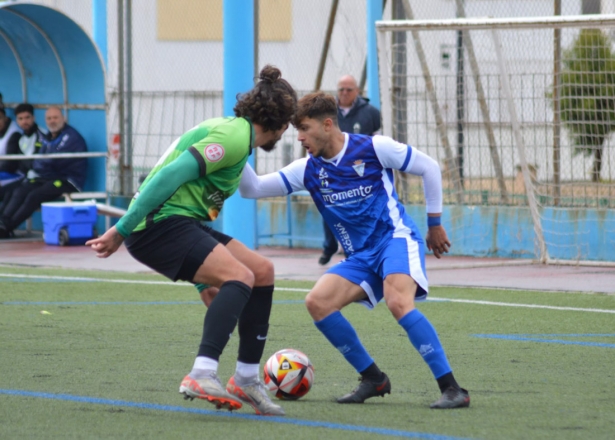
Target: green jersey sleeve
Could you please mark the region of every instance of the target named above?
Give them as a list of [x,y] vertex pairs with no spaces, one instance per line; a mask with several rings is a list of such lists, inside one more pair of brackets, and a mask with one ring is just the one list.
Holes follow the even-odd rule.
[[163,203],[173,195],[183,184],[199,177],[199,165],[193,156],[189,151],[185,151],[178,158],[161,169],[152,179],[130,206],[126,214],[120,219],[116,225],[116,229],[123,237],[127,237],[142,220],[154,209]]

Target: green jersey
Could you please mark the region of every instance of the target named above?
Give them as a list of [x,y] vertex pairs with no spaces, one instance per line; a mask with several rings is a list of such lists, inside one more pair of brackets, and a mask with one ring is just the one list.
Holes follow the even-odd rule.
[[[144,230],[147,225],[175,215],[190,217],[202,221],[210,221],[215,220],[223,206],[224,201],[236,191],[240,182],[242,171],[253,148],[254,136],[253,128],[248,120],[244,118],[227,117],[207,120],[185,133],[170,146],[141,185],[132,202],[127,213],[116,226],[121,235],[127,236],[130,232]],[[176,175],[178,160],[190,161],[189,166],[197,167],[186,154],[192,155],[198,165],[198,177],[194,176],[183,178]],[[175,169],[170,183],[167,174],[159,175],[164,169]],[[144,212],[143,208],[135,205],[151,205],[155,203],[151,210]],[[146,196],[147,201],[140,202],[141,195]],[[186,167],[186,175],[191,174]],[[164,200],[151,200],[164,197]]]

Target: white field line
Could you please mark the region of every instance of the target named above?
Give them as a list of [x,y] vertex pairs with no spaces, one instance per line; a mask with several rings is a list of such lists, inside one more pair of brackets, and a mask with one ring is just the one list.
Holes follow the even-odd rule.
[[37,279],[46,279],[62,281],[73,281],[96,282],[102,282],[126,284],[164,285],[177,286],[183,287],[188,286],[192,286],[192,284],[184,282],[158,281],[134,280],[112,279],[81,277],[58,276],[48,275],[38,275],[16,274],[0,274],[0,277],[5,278],[14,278]]
[[537,309],[544,309],[564,311],[580,311],[584,312],[607,313],[615,314],[615,309],[612,310],[608,309],[601,309],[585,308],[569,307],[553,306],[530,304],[509,303],[488,301],[476,300],[455,299],[441,298],[434,297],[427,299],[433,301],[451,302],[472,304],[485,305],[528,308]]
[[[164,285],[184,287],[192,287],[192,284],[184,282],[157,281],[135,280],[112,279],[62,276],[40,275],[14,274],[0,274],[0,277],[7,278],[46,279],[56,280],[98,282],[129,284],[158,285]],[[586,308],[568,307],[553,306],[530,304],[511,303],[477,300],[455,299],[431,297],[427,301],[435,301],[485,305],[509,307],[517,307],[537,309],[543,309],[565,311],[573,311],[615,314],[615,310]],[[309,292],[310,289],[276,287],[275,290],[282,291]]]

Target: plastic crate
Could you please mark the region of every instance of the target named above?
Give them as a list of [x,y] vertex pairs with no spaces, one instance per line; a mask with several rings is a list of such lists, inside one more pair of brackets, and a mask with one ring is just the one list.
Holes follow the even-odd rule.
[[50,202],[41,204],[41,214],[43,226],[44,243],[54,245],[76,245],[83,244],[88,240],[95,236],[95,225],[97,218],[97,211],[96,204],[92,202]]

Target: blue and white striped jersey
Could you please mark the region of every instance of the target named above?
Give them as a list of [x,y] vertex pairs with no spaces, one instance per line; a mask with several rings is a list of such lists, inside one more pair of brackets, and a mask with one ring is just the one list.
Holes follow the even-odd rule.
[[412,147],[398,142],[384,136],[370,136],[354,134],[345,134],[346,140],[342,151],[332,159],[309,157],[295,161],[279,171],[288,193],[305,190],[309,192],[323,217],[342,245],[346,254],[350,255],[357,252],[377,252],[393,237],[410,234],[417,241],[423,242],[420,234],[413,221],[406,213],[395,192],[393,169],[407,172],[412,166],[417,151]]

